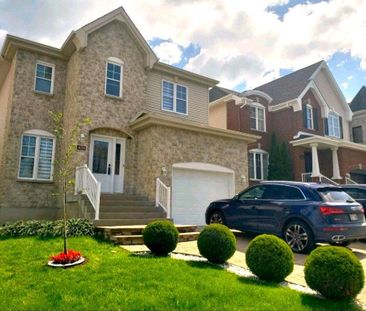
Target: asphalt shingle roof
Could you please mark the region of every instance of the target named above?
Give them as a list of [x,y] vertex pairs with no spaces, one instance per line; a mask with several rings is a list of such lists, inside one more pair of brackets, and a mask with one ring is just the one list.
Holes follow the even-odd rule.
[[266,93],[273,98],[271,105],[275,105],[290,100],[297,98],[305,88],[308,83],[309,83],[309,79],[312,75],[322,63],[324,61],[321,61],[291,73],[287,75],[255,88],[255,90],[259,90]]
[[350,107],[353,112],[362,110],[366,109],[366,87],[364,86],[362,86],[358,93],[356,95],[353,99],[350,104]]

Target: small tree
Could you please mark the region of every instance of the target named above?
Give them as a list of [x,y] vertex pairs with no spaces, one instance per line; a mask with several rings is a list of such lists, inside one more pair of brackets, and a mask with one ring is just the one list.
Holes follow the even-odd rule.
[[292,171],[291,160],[287,144],[284,142],[279,142],[275,134],[276,133],[272,133],[271,138],[271,145],[269,155],[268,180],[292,180]]
[[49,114],[52,120],[52,128],[58,142],[63,148],[54,162],[54,176],[59,182],[61,189],[59,194],[62,196],[63,216],[63,251],[65,255],[67,252],[67,193],[73,188],[74,184],[73,174],[75,169],[75,164],[73,161],[75,153],[77,149],[77,143],[80,136],[80,132],[82,127],[91,123],[90,118],[85,118],[77,123],[69,129],[66,128],[64,122],[64,117],[62,112],[54,112],[50,111]]

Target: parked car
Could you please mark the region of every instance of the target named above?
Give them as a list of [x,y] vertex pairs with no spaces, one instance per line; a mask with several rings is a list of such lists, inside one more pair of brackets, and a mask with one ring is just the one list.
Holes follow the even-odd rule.
[[314,248],[316,243],[321,242],[342,245],[346,245],[356,240],[366,238],[366,224],[362,206],[353,199],[339,187],[327,184],[272,181],[274,182],[264,182],[240,192],[231,199],[219,200],[211,203],[206,211],[206,224],[217,223],[225,224],[230,228],[248,232],[273,234],[282,237],[295,253],[308,253]]
[[343,185],[339,185],[342,189],[344,191],[348,194],[355,200],[363,206],[365,212],[366,214],[366,184],[347,184]]

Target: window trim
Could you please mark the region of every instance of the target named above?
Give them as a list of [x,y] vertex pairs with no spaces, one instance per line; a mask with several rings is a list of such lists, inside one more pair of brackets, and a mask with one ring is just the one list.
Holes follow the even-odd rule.
[[[52,134],[46,131],[40,130],[29,130],[22,133],[20,140],[20,147],[19,154],[18,169],[17,180],[27,181],[51,182],[53,182],[54,164],[55,153],[56,141],[56,137]],[[27,177],[21,177],[20,174],[21,160],[22,156],[23,138],[25,136],[31,136],[36,138],[36,142],[34,158],[33,174],[31,178]],[[46,179],[38,178],[37,174],[38,172],[39,157],[40,147],[40,142],[41,138],[50,138],[53,140],[52,149],[51,169],[50,174],[50,179]]]
[[[55,71],[55,64],[49,63],[39,60],[37,60],[36,63],[35,67],[34,80],[34,84],[33,89],[35,93],[43,94],[48,95],[53,95],[54,93],[54,89]],[[52,72],[51,83],[50,92],[47,92],[36,90],[37,72],[37,67],[38,65],[42,65],[44,66],[51,67],[52,68]],[[39,79],[45,79],[43,78],[39,77],[41,78]]]
[[[250,129],[253,130],[265,133],[266,131],[266,110],[265,106],[257,102],[253,102],[255,103],[250,103],[249,106],[250,108],[254,107],[255,108],[256,118],[255,116],[256,124],[256,128],[252,128],[250,122],[249,123]],[[263,110],[263,130],[259,130],[259,125],[258,110],[261,109]],[[250,113],[249,115],[249,119],[251,119]]]
[[[180,114],[181,115],[188,116],[189,104],[188,97],[189,99],[189,91],[188,86],[184,85],[185,84],[175,83],[175,82],[164,79],[162,79],[161,88],[161,110],[164,111],[172,113]],[[173,84],[173,110],[169,110],[164,108],[163,101],[163,86],[164,82]],[[185,87],[186,91],[186,113],[184,113],[176,111],[176,101],[177,99],[176,94],[176,90],[177,86]]]
[[[341,126],[340,121],[341,123],[340,116],[337,112],[333,111],[330,111],[328,114],[328,136],[330,137],[339,138],[340,140],[341,136]],[[338,126],[339,136],[333,135],[334,134],[333,132],[331,136],[331,131],[334,132],[334,128],[330,126],[330,121],[332,117],[336,117],[338,120]]]
[[[105,80],[104,95],[108,97],[117,98],[122,98],[123,96],[123,84],[124,66],[124,62],[118,58],[114,57],[110,57],[106,60],[105,69]],[[111,94],[107,94],[107,79],[113,80],[114,81],[118,81],[107,77],[108,67],[109,62],[111,64],[120,66],[120,79],[119,84],[120,82],[119,96],[116,96]]]
[[[358,126],[353,126],[352,129],[352,140],[353,142],[361,144],[364,143],[363,134],[363,126],[361,125],[356,125]],[[361,137],[360,141],[356,141],[355,136],[355,129],[360,129],[361,131]]]
[[[267,155],[267,168],[268,170],[269,160],[269,154],[267,151],[260,149],[253,149],[249,150],[248,154],[253,154],[253,160],[254,174],[254,178],[251,178],[250,175],[250,160],[248,156],[248,171],[249,179],[252,181],[263,181],[267,179],[264,179],[264,166],[263,155]],[[256,166],[256,162],[255,155],[260,155],[261,165],[261,174],[263,178],[262,179],[258,179],[257,177]]]
[[[306,104],[306,128],[312,130],[314,130],[314,113],[313,108],[310,104]],[[308,111],[310,111],[310,127],[308,127],[308,122],[309,120],[308,115]]]

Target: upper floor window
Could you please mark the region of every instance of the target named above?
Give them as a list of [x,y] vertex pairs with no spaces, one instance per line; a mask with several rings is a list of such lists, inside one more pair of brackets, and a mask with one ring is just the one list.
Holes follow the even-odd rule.
[[54,72],[55,66],[52,64],[50,64],[42,62],[37,62],[36,66],[35,81],[35,91],[48,94],[53,94]]
[[340,120],[339,116],[335,113],[334,112],[330,112],[328,116],[328,135],[333,137],[340,138],[341,136]]
[[52,180],[53,170],[53,164],[55,144],[55,139],[53,135],[47,132],[38,130],[31,130],[25,132],[22,136],[19,168],[18,177],[22,179],[33,180],[43,180],[48,181]]
[[356,143],[363,143],[363,137],[362,126],[352,127],[353,141]]
[[306,128],[310,129],[314,129],[314,118],[313,107],[310,105],[306,105]]
[[111,96],[118,97],[122,97],[122,91],[123,69],[123,62],[117,58],[111,57],[112,58],[108,58],[108,60],[106,64],[105,87],[105,94]]
[[188,96],[188,92],[187,87],[174,83],[163,80],[162,85],[162,110],[170,111],[182,114],[187,114],[188,106],[187,98]]
[[266,180],[268,176],[268,154],[266,151],[258,149],[254,149],[249,151],[249,175],[250,179],[255,180]]
[[264,132],[266,131],[265,116],[265,109],[262,105],[258,104],[251,104],[250,107],[250,129]]

